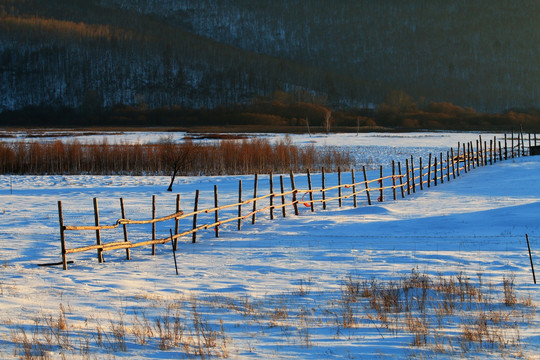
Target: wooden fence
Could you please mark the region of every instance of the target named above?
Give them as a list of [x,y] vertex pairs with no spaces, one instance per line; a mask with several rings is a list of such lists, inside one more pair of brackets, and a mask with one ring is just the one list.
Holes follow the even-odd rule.
[[[385,192],[390,192],[393,200],[448,182],[478,167],[495,164],[496,162],[527,155],[524,136],[520,133],[515,140],[513,133],[509,139],[505,133],[504,145],[495,138],[483,142],[481,135],[476,143],[470,142],[461,144],[438,156],[429,154],[427,165],[421,157],[417,161],[412,156],[404,163],[392,161],[391,173],[385,176],[382,165],[379,169],[379,177],[369,180],[367,176],[366,168],[362,167],[362,180],[357,182],[355,171],[351,171],[351,182],[343,183],[342,172],[338,169],[337,178],[337,185],[327,187],[324,167],[321,173],[321,188],[313,188],[311,172],[306,172],[308,189],[298,189],[295,184],[295,175],[290,171],[290,190],[285,190],[283,174],[279,176],[279,192],[275,191],[275,175],[269,174],[269,194],[258,195],[259,174],[255,175],[252,197],[243,201],[242,180],[239,181],[237,202],[219,206],[217,185],[214,186],[214,207],[199,210],[199,189],[195,193],[194,208],[192,212],[186,213],[180,209],[180,195],[176,195],[176,207],[173,213],[156,219],[156,197],[152,196],[152,218],[144,220],[130,220],[125,217],[124,199],[120,199],[121,218],[112,225],[100,225],[99,216],[98,200],[94,198],[94,213],[95,223],[91,226],[69,226],[64,224],[62,202],[58,201],[62,263],[63,269],[67,269],[67,254],[96,250],[99,263],[103,262],[103,252],[113,250],[126,249],[126,259],[130,260],[130,248],[152,245],[152,255],[155,255],[156,245],[171,242],[175,252],[178,239],[190,235],[193,243],[197,242],[197,232],[206,229],[214,229],[216,237],[219,237],[220,225],[236,221],[238,231],[242,226],[242,221],[251,218],[251,223],[255,225],[257,215],[262,212],[268,212],[272,220],[276,218],[276,211],[283,217],[287,216],[287,209],[292,209],[295,215],[299,215],[299,204],[308,207],[313,213],[316,204],[321,204],[323,209],[327,209],[327,203],[338,200],[338,206],[342,208],[343,200],[352,198],[354,207],[358,207],[358,196],[365,196],[368,205],[372,205],[374,198],[378,202],[385,202]],[[82,247],[66,248],[66,233],[75,231],[96,231],[96,244]],[[152,224],[151,240],[136,242],[129,241],[128,228],[143,224]],[[123,240],[104,244],[101,239],[101,231],[122,228]],[[170,236],[163,238],[156,238],[156,223],[174,220],[174,234],[171,228]],[[192,219],[192,225],[187,231],[179,232],[179,220],[187,218]],[[237,209],[232,217],[220,218],[220,213],[227,209]],[[528,149],[536,145],[536,134],[532,140],[529,133]],[[201,225],[199,215],[214,214]],[[257,207],[263,201],[267,202],[267,206]],[[337,191],[337,196],[326,196]],[[251,211],[244,213],[246,207]],[[321,194],[316,199],[314,194]]]

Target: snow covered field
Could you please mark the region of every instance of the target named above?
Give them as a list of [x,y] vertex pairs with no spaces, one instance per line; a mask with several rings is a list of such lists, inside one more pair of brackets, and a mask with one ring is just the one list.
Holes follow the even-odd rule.
[[[209,355],[238,359],[273,358],[285,359],[354,358],[483,358],[520,357],[534,359],[540,352],[540,318],[534,310],[540,300],[539,288],[533,284],[525,234],[529,234],[534,260],[540,258],[540,187],[536,185],[540,174],[540,157],[523,157],[476,169],[454,180],[401,199],[367,206],[364,197],[356,209],[349,200],[340,209],[335,201],[324,211],[319,203],[314,213],[302,205],[299,216],[294,216],[290,208],[284,220],[276,211],[276,221],[260,214],[255,225],[246,220],[239,232],[234,222],[221,227],[219,239],[210,230],[199,233],[196,245],[189,238],[179,244],[177,255],[179,276],[175,272],[170,243],[157,247],[157,255],[152,257],[150,248],[133,248],[131,261],[125,260],[125,249],[104,253],[105,263],[98,265],[95,252],[68,255],[69,270],[36,265],[60,260],[57,200],[63,201],[65,225],[93,225],[92,197],[99,198],[102,224],[112,224],[120,217],[118,199],[125,198],[127,218],[146,219],[151,217],[151,196],[158,197],[158,217],[173,213],[176,193],[181,193],[183,210],[192,210],[195,189],[202,191],[200,209],[213,206],[213,186],[218,184],[221,204],[237,202],[238,179],[244,182],[245,195],[252,193],[253,176],[178,178],[173,194],[166,191],[169,177],[89,176],[0,176],[0,358],[25,358],[24,343],[35,344],[31,351],[55,358],[204,358]],[[442,317],[436,310],[442,292],[429,290],[430,311],[388,311],[390,320],[382,319],[366,297],[346,303],[347,285],[387,284],[420,275],[433,279],[455,279],[486,291],[481,301],[465,301],[466,305]],[[292,135],[293,143],[346,146],[357,154],[360,163],[368,159],[373,163],[387,165],[391,159],[402,161],[410,155],[425,156],[477,138],[475,133],[414,133],[408,134],[345,134],[312,137]],[[493,347],[485,333],[482,346],[470,346],[463,339],[464,326],[478,323],[478,313],[487,314],[487,322],[495,326],[494,314],[506,314]],[[414,346],[415,332],[405,314],[424,320],[429,327],[424,346]],[[68,247],[95,242],[95,233],[68,233]],[[506,306],[503,285],[511,279],[517,304]],[[130,141],[148,141],[168,134],[135,134],[121,135]],[[120,231],[101,232],[105,241],[122,240]],[[143,227],[132,239],[149,240],[150,229]],[[157,227],[158,237],[168,236],[171,225]],[[298,188],[307,188],[305,176],[300,174],[295,181]],[[338,184],[336,175],[327,174],[327,186]],[[268,190],[268,179],[262,176],[258,188]],[[320,187],[320,174],[313,174],[314,187]],[[187,229],[192,225],[184,220],[180,229]],[[417,302],[421,290],[411,296]],[[496,135],[482,134],[488,140]]]

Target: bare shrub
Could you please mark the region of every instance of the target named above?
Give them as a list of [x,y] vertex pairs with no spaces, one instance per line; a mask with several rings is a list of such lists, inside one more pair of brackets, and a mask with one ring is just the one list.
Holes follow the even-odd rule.
[[311,290],[312,283],[312,279],[310,278],[306,278],[308,279],[300,279],[297,291],[296,292],[297,295],[302,296],[306,296],[310,294]]
[[178,346],[182,341],[185,329],[185,325],[183,324],[181,316],[179,312],[172,313],[170,307],[167,307],[165,314],[155,317],[155,333],[158,339],[158,347],[162,350],[167,350]]
[[514,277],[513,275],[509,277],[503,276],[504,301],[504,302],[506,306],[512,306],[516,304],[517,300],[514,287],[515,275]]
[[162,175],[171,175],[172,179],[177,175],[206,175],[247,174],[273,172],[303,171],[307,168],[325,168],[330,171],[335,170],[339,167],[346,169],[355,164],[351,154],[344,150],[326,148],[317,150],[313,145],[300,147],[292,144],[291,139],[286,137],[272,144],[268,139],[260,138],[237,140],[222,140],[211,143],[195,143],[190,140],[178,143],[167,137],[156,144],[134,144],[122,143],[110,144],[105,140],[88,144],[82,144],[76,140],[68,142],[57,141],[53,143],[35,142],[0,143],[0,174],[87,174],[104,175],[118,174],[141,175],[145,174]]

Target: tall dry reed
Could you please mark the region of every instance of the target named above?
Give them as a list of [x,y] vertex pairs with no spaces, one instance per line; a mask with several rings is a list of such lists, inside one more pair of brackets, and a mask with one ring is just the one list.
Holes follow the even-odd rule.
[[324,167],[330,172],[340,167],[346,170],[354,165],[353,157],[346,151],[327,148],[317,148],[313,146],[301,147],[292,144],[290,139],[286,138],[272,144],[268,139],[224,140],[204,144],[187,141],[180,143],[175,143],[169,140],[163,140],[155,144],[138,144],[120,143],[110,144],[106,141],[84,144],[76,140],[69,141],[0,143],[0,174],[80,174],[103,175],[119,174],[128,175],[169,175],[176,168],[178,175],[229,175],[274,172],[287,172],[291,170],[297,172]]

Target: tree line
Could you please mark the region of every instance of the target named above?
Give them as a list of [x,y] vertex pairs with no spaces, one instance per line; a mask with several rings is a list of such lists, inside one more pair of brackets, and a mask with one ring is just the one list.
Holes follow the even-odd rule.
[[531,131],[540,131],[540,111],[534,108],[528,109],[513,109],[498,113],[483,113],[467,107],[463,107],[447,102],[427,102],[424,98],[416,99],[401,91],[391,92],[382,103],[375,108],[350,108],[345,110],[335,109],[315,103],[298,101],[298,96],[279,91],[267,97],[258,97],[247,104],[242,104],[195,109],[177,106],[158,108],[141,107],[117,104],[109,109],[87,108],[54,107],[49,105],[35,106],[28,106],[16,111],[5,111],[0,114],[0,126],[15,126],[38,127],[48,126],[73,127],[114,127],[118,128],[141,127],[170,127],[196,131],[241,132],[333,132],[337,131],[354,132],[431,129],[436,130],[505,130],[523,127]]
[[431,1],[382,1],[278,0],[264,3],[245,0],[189,0],[185,1],[121,0],[30,0],[20,1],[0,0],[0,112],[34,106],[66,107],[92,113],[122,105],[139,108],[159,109],[174,107],[205,109],[249,103],[258,96],[268,96],[277,91],[304,96],[319,105],[334,109],[374,108],[383,103],[393,90],[401,90],[417,98],[426,97],[426,102],[447,102],[486,113],[498,113],[511,109],[537,106],[540,95],[540,72],[536,64],[540,54],[536,15],[540,12],[540,2],[525,0],[508,1],[494,0],[487,6],[481,0]]

